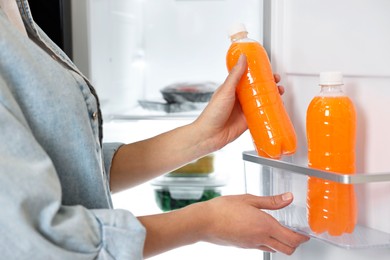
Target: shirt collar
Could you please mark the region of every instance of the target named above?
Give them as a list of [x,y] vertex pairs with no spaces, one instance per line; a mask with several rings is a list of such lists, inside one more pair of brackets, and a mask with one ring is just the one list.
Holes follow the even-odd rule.
[[20,13],[27,31],[33,36],[39,38],[38,28],[37,28],[32,16],[30,7],[27,0],[16,0],[19,10]]

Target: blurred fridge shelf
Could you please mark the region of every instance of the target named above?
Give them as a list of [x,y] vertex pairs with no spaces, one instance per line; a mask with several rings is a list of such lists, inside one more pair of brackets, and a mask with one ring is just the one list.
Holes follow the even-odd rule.
[[197,110],[181,112],[171,112],[157,111],[153,111],[143,108],[140,106],[135,106],[133,109],[125,110],[120,113],[112,113],[104,115],[106,120],[126,120],[130,121],[137,120],[192,120],[196,118],[201,112],[201,110]]
[[[310,176],[343,184],[350,185],[374,185],[381,182],[390,182],[390,172],[370,173],[359,173],[352,175],[333,173],[314,169],[288,162],[292,159],[287,156],[281,160],[275,160],[257,156],[256,151],[245,151],[243,155],[246,183],[246,192],[264,196],[274,195],[290,191],[297,195],[299,193],[294,191],[300,190],[302,195],[302,190],[307,188],[306,181]],[[316,234],[311,231],[307,222],[306,196],[297,196],[292,204],[286,208],[278,211],[269,211],[280,223],[298,232],[306,234],[314,238],[339,247],[349,249],[390,248],[390,233],[368,227],[358,219],[358,223],[353,233],[340,236],[331,236],[326,233],[320,234]]]

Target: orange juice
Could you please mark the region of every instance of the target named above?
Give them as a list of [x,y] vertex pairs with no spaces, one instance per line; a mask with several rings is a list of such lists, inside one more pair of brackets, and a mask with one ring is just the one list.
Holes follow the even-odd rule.
[[293,126],[287,113],[275,82],[270,63],[265,49],[256,41],[247,38],[247,34],[245,26],[241,25],[231,33],[232,43],[227,53],[226,61],[229,72],[236,63],[241,54],[246,55],[247,61],[247,71],[240,81],[237,88],[236,93],[247,122],[257,153],[262,156],[278,159],[282,156],[294,153],[296,149],[296,135]]
[[[322,90],[319,96],[314,97],[309,106],[307,112],[306,125],[308,145],[308,155],[309,167],[344,174],[354,174],[355,170],[355,150],[356,128],[356,114],[354,106],[352,102],[341,90],[342,75],[338,73],[330,73],[326,74],[321,74],[322,78],[339,78],[330,85],[322,84]],[[310,177],[308,181],[307,208],[308,206],[308,222],[310,227],[313,232],[318,233],[328,232],[330,235],[337,236],[347,233],[353,233],[357,218],[356,200],[353,185],[337,183],[312,177]]]

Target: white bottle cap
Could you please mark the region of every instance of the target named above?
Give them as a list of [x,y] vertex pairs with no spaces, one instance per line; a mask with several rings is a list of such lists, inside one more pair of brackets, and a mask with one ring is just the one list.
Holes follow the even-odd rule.
[[334,72],[321,72],[320,75],[320,85],[342,85],[343,83],[343,76],[341,72],[336,72],[336,71]]
[[230,37],[238,33],[243,32],[247,32],[247,30],[244,24],[242,23],[237,23],[230,27],[229,32],[228,31],[229,37]]

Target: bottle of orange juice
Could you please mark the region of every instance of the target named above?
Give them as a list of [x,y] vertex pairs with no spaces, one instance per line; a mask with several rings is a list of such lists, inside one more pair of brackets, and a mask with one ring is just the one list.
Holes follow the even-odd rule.
[[227,54],[226,61],[229,72],[236,63],[241,54],[246,55],[247,61],[247,71],[240,80],[236,92],[250,131],[257,153],[261,156],[279,159],[282,155],[286,155],[294,153],[296,149],[296,135],[293,126],[287,113],[275,82],[269,59],[265,50],[257,41],[248,38],[248,32],[243,24],[238,24],[232,28],[229,34],[232,42]]
[[[319,94],[313,98],[307,110],[306,125],[308,148],[308,157],[309,167],[332,172],[346,174],[354,174],[355,170],[356,114],[354,106],[349,97],[342,90],[343,81],[341,72],[325,72],[320,74],[320,82],[321,90]],[[354,229],[357,219],[356,199],[353,185],[349,184],[342,184],[320,179],[311,176],[308,181],[307,207],[308,211],[308,222],[310,227],[313,232],[318,233],[328,232],[331,236],[338,236],[344,233],[352,233]]]

